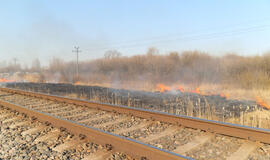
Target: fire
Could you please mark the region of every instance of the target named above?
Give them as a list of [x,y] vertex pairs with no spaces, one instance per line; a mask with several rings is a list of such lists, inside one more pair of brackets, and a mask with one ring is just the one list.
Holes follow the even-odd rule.
[[229,94],[223,93],[225,94],[221,93],[220,92],[220,97],[222,97],[226,99],[230,98],[229,97]]
[[0,78],[0,83],[2,83],[5,82],[3,83],[8,82],[15,82],[13,80],[9,80],[2,78],[1,80]]
[[176,87],[176,86],[173,87],[167,86],[163,84],[157,84],[156,86],[156,90],[163,93],[164,92],[173,90],[182,92],[183,94],[184,92],[184,91],[183,87],[179,85],[179,86]]
[[163,84],[157,84],[157,90],[161,92],[170,91],[171,89],[172,88]]
[[198,86],[196,89],[192,91],[192,93],[201,94],[200,88]]
[[[171,90],[182,92],[180,93],[190,92],[188,93],[193,93],[206,96],[206,95],[211,96],[212,94],[212,96],[216,95],[214,96],[220,95],[218,96],[222,97],[226,99],[229,99],[230,95],[226,93],[209,92],[204,91],[204,89],[202,92],[201,88],[198,87],[193,90],[191,90],[185,89],[184,91],[184,87],[181,85],[168,86],[164,84],[160,84],[162,83],[156,85],[156,91],[158,91],[162,93],[164,92],[173,91]],[[270,109],[270,106],[269,107]]]
[[75,85],[80,85],[81,83],[82,82],[78,81],[73,84]]
[[267,109],[270,109],[270,106],[259,97],[257,95],[256,99],[256,103],[261,106]]
[[178,86],[178,90],[183,93],[184,93],[184,90],[182,86]]

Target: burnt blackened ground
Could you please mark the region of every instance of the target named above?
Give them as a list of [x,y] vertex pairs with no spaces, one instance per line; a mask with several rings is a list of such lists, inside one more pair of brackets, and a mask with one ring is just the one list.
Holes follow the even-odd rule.
[[161,92],[151,92],[128,90],[108,88],[104,87],[92,86],[85,86],[68,84],[38,83],[8,83],[5,87],[21,89],[28,91],[40,92],[45,93],[65,96],[70,95],[74,95],[78,98],[86,99],[99,102],[106,103],[129,106],[134,107],[148,109],[176,114],[192,116],[205,118],[209,119],[222,120],[229,118],[240,117],[241,113],[245,112],[251,112],[257,109],[258,107],[255,101],[239,100],[227,99],[218,95],[214,95],[208,96],[192,93],[183,93],[175,91],[173,92],[159,93]]

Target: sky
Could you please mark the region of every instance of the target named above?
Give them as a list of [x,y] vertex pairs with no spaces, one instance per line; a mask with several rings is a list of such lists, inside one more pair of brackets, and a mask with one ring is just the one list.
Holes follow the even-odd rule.
[[116,50],[122,53],[123,56],[128,56],[145,53],[149,47],[156,47],[162,55],[174,51],[198,50],[218,56],[233,52],[246,56],[255,55],[259,55],[270,51],[270,0],[230,0],[222,1],[206,0],[202,1],[196,0],[138,0],[134,1],[126,0],[54,0],[12,0],[8,1],[0,0],[0,62],[11,62],[15,57],[20,64],[29,66],[34,59],[38,58],[43,65],[47,65],[54,56],[68,61],[75,60],[76,56],[72,51],[74,46],[79,46],[82,51],[79,56],[80,60],[89,60],[103,57],[104,53],[109,50]]

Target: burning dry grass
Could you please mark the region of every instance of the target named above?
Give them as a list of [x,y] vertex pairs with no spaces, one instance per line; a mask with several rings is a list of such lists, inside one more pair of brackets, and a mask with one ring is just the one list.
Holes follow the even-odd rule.
[[255,101],[261,106],[267,109],[270,109],[270,92],[268,90],[254,89],[249,89],[251,90],[245,89],[230,89],[226,88],[228,89],[220,89],[220,92],[226,94],[228,94],[230,99],[246,100],[250,100]]
[[[34,91],[42,91],[46,93],[58,94],[72,97],[73,98],[80,98],[98,102],[109,103],[117,105],[124,105],[132,107],[150,109],[173,114],[190,116],[207,119],[252,126],[266,128],[270,129],[270,110],[269,112],[267,102],[262,98],[266,99],[269,94],[267,91],[261,90],[235,90],[221,87],[217,85],[212,86],[207,84],[199,87],[187,87],[182,84],[179,89],[179,85],[174,85],[170,86],[162,84],[157,84],[153,90],[156,91],[161,91],[166,92],[163,94],[159,93],[139,92],[127,90],[120,90],[109,88],[91,86],[76,86],[69,84],[60,84],[59,86],[56,84],[38,84],[35,83],[31,84],[18,84],[14,85],[10,84],[10,87],[20,87],[24,89],[31,89]],[[246,101],[230,100],[233,99],[245,99],[256,100],[256,96],[255,95],[263,97],[259,100],[257,99],[257,106],[255,101]],[[227,94],[232,94],[229,98]],[[205,95],[212,95],[210,96],[203,96]]]
[[[267,91],[270,89],[270,54],[266,54],[262,56],[255,56],[247,57],[231,54],[220,57],[216,57],[199,51],[192,51],[184,52],[180,54],[176,52],[172,52],[168,54],[157,54],[150,49],[146,55],[138,55],[130,57],[123,57],[118,54],[114,54],[108,55],[103,58],[90,61],[85,61],[80,63],[80,81],[75,84],[82,85],[101,86],[111,88],[156,92],[185,93],[194,93],[202,95],[218,95],[226,99],[249,100],[255,101],[266,110],[256,110],[254,114],[264,112],[268,113],[267,109],[270,109],[270,92]],[[41,77],[23,77],[29,81],[36,82],[46,79],[49,82],[55,82],[72,83],[78,81],[74,77],[75,69],[74,71],[75,62],[65,62],[60,59],[53,59],[47,70],[41,70]],[[190,103],[187,112],[179,112],[179,114],[186,114],[215,120],[215,110],[211,110],[212,106],[210,106],[204,112],[194,109],[194,104]],[[243,112],[241,116],[245,120],[253,116],[253,112],[246,114]],[[261,120],[253,121],[251,126],[256,126]],[[235,123],[242,123],[242,120],[236,118]],[[112,102],[122,103],[117,98]],[[101,99],[99,96],[95,99]]]
[[[182,93],[186,92],[199,94],[204,95],[218,95],[226,99],[244,100],[248,100],[255,101],[261,107],[257,107],[253,112],[243,111],[240,113],[240,117],[235,115],[235,113],[232,113],[232,116],[228,118],[221,118],[216,115],[216,112],[212,106],[206,105],[206,108],[203,113],[200,105],[194,113],[194,103],[190,100],[187,107],[186,115],[191,116],[212,120],[216,120],[226,122],[263,128],[270,128],[270,105],[269,107],[270,101],[270,92],[267,90],[253,89],[247,90],[249,89],[234,89],[227,87],[219,85],[207,84],[202,84],[198,87],[187,85],[182,84],[180,85],[177,84],[173,85],[157,84],[155,85],[148,85],[148,87],[142,87],[144,91],[172,92],[170,93],[177,91]],[[126,88],[123,84],[121,89],[127,89],[140,90],[140,87],[133,88],[128,84]],[[96,85],[105,87],[109,87],[113,86],[109,83],[105,84],[94,84]],[[98,98],[94,99],[98,101]],[[179,112],[178,114],[184,114]]]
[[158,84],[155,90],[157,91],[164,92],[173,90],[177,90],[183,92],[187,92],[199,94],[204,95],[218,95],[227,99],[243,100],[247,100],[256,101],[258,105],[259,105],[267,109],[270,109],[270,93],[268,90],[258,89],[236,89],[225,87],[221,85],[213,84],[202,84],[198,87],[192,87],[183,85],[183,84],[177,88],[176,85],[171,85],[175,87],[173,87],[167,86],[163,84]]
[[1,78],[0,80],[0,84],[1,83],[14,82],[13,80],[9,80],[4,78]]
[[270,109],[270,93],[268,90],[262,89],[247,89],[231,88],[227,86],[216,84],[200,84],[200,86],[189,85],[181,84],[179,86],[179,83],[170,85],[163,84],[161,83],[157,84],[153,84],[145,82],[137,82],[132,82],[114,85],[113,83],[88,83],[78,82],[74,84],[76,85],[97,86],[112,88],[121,89],[134,90],[143,91],[156,92],[154,91],[163,92],[178,91],[183,93],[186,92],[199,94],[204,95],[218,95],[227,99],[244,100],[248,100],[255,101],[260,105],[265,108]]

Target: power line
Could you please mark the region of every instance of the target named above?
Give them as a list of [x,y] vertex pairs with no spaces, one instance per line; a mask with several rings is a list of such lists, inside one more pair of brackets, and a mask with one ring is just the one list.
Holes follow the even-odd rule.
[[[135,43],[139,42],[148,41],[154,40],[167,38],[179,36],[191,35],[196,33],[197,32],[198,34],[198,31],[194,30],[196,31],[191,31],[183,33],[172,33],[167,35],[151,37],[146,38],[142,39],[133,40],[127,41],[118,42],[117,44],[112,44],[114,45],[118,45],[130,43]],[[256,19],[254,21],[254,19],[250,21],[245,21],[240,23],[236,23],[236,24],[232,26],[233,25],[228,25],[218,26],[221,27],[226,28],[226,29],[230,27],[239,27],[239,25],[243,25],[248,26],[246,25],[252,24],[252,25],[256,22],[267,22],[265,21],[269,22],[270,18],[270,17],[265,18],[260,20]],[[199,31],[199,32],[204,31],[209,31],[209,30],[211,31],[217,29],[217,27],[210,27]]]
[[[115,48],[131,48],[140,46],[149,45],[153,43],[166,43],[176,41],[190,41],[195,40],[210,39],[227,36],[243,34],[244,33],[254,32],[259,31],[263,31],[269,29],[270,25],[263,25],[259,26],[251,27],[247,28],[243,28],[229,31],[210,33],[193,35],[189,36],[176,37],[172,39],[163,39],[145,43],[138,42],[133,44],[120,45],[114,44],[113,46],[112,44],[110,48],[114,47]],[[100,48],[95,48],[89,50],[91,51],[95,51],[100,50],[109,49],[109,47],[104,47]]]

